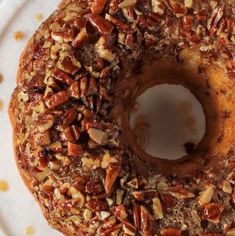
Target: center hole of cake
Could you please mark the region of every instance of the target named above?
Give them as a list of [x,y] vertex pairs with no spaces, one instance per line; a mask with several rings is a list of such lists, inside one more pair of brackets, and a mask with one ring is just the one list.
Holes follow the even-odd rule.
[[146,90],[138,96],[130,116],[130,125],[137,142],[144,151],[151,156],[163,159],[176,160],[192,153],[203,138],[206,130],[206,120],[202,105],[192,93],[186,88],[180,85],[160,84],[162,85],[156,85]]

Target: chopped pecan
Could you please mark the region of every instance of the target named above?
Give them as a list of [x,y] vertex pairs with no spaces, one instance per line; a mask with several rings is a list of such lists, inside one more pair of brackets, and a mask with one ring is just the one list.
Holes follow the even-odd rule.
[[66,91],[62,91],[60,92],[59,92],[53,95],[48,98],[45,99],[45,103],[48,108],[51,109],[52,109],[68,101],[69,97],[69,93]]
[[56,68],[53,70],[52,71],[52,76],[57,80],[68,85],[69,85],[73,84],[74,80],[67,74],[63,71],[60,70]]
[[174,186],[176,187],[172,187],[170,190],[171,195],[176,198],[179,199],[185,199],[194,198],[195,196],[195,195],[186,189],[180,186]]
[[129,28],[128,24],[126,24],[120,20],[108,14],[106,14],[105,16],[105,20],[106,19],[111,22],[122,32],[126,32]]
[[149,201],[155,197],[157,196],[157,194],[156,190],[145,190],[141,191],[133,191],[132,193],[135,199],[139,201]]
[[152,5],[153,12],[159,14],[159,15],[163,15],[165,11],[165,5],[159,0],[153,0],[151,1]]
[[123,0],[118,6],[120,7],[118,8],[123,8],[132,7],[136,5],[137,0]]
[[75,57],[72,57],[68,55],[64,55],[63,57],[62,55],[57,63],[57,67],[67,73],[70,74],[74,75],[76,73],[81,69],[81,65],[79,61],[77,61]]
[[213,185],[209,185],[206,190],[205,190],[201,193],[198,201],[201,206],[203,206],[208,203],[210,203],[214,194],[215,188]]
[[104,169],[106,169],[109,165],[109,164],[113,163],[118,162],[116,158],[112,156],[108,153],[106,153],[105,155],[104,153],[103,159],[101,163],[101,167]]
[[227,178],[230,183],[234,185],[235,185],[235,171],[234,171],[230,173]]
[[73,40],[74,36],[74,31],[71,29],[65,29],[64,31],[58,32],[53,32],[52,31],[51,36],[54,40],[59,42],[60,43],[67,42],[71,42]]
[[204,206],[204,211],[202,217],[205,221],[206,220],[210,221],[214,223],[219,223],[220,221],[220,217],[223,210],[223,206],[221,204],[217,203],[209,203]]
[[178,17],[180,17],[187,14],[187,8],[185,6],[178,2],[174,1],[170,0],[172,1],[169,1],[172,8],[173,13]]
[[86,16],[91,24],[97,29],[100,34],[104,35],[111,34],[112,30],[113,32],[114,27],[111,22],[107,20],[101,16],[97,14],[91,13],[93,14],[90,14],[86,15]]
[[97,195],[95,196],[99,195],[104,192],[104,189],[101,183],[93,180],[90,180],[86,185],[86,192],[87,192],[93,195]]
[[154,216],[156,220],[164,218],[163,217],[163,212],[161,203],[159,198],[155,198],[151,201],[153,201],[153,206]]
[[162,234],[160,235],[167,236],[181,236],[181,231],[179,229],[173,228],[163,228],[165,229],[161,229],[160,233]]
[[68,155],[71,156],[79,156],[83,153],[83,149],[81,145],[72,143],[73,142],[68,142]]
[[101,145],[104,144],[105,141],[107,136],[105,132],[99,129],[94,128],[90,128],[89,130],[88,128],[88,133],[91,139],[96,142],[96,143]]
[[108,194],[110,193],[115,182],[118,176],[121,169],[121,167],[120,163],[111,163],[106,170],[106,175],[104,185],[106,193]]
[[86,77],[82,77],[80,80],[80,95],[81,97],[85,97],[87,95],[88,85],[88,79]]
[[112,207],[111,210],[116,218],[120,220],[120,221],[125,220],[128,216],[125,206],[122,204],[121,205]]
[[55,119],[53,116],[54,115],[48,114],[44,114],[46,115],[42,114],[44,115],[39,116],[36,122],[36,127],[40,133],[45,133],[47,131],[54,125]]
[[84,26],[73,40],[72,43],[73,48],[74,47],[79,47],[82,43],[87,41],[88,39],[88,35],[87,31],[85,27]]
[[37,144],[39,144],[41,146],[46,146],[50,144],[51,142],[51,137],[50,132],[46,131],[48,132],[43,132],[45,133],[41,134],[36,135],[36,140]]
[[226,193],[231,194],[232,192],[232,187],[229,181],[225,180],[224,180],[222,184],[222,190]]
[[92,13],[98,14],[102,13],[103,10],[107,1],[108,0],[95,0],[92,2],[91,9]]
[[84,196],[80,191],[73,187],[70,187],[69,190],[71,195],[73,199],[76,199],[76,203],[79,207],[83,207],[85,202],[85,198]]
[[163,194],[160,194],[162,202],[164,203],[163,205],[167,208],[171,208],[175,206],[176,202],[176,199],[173,197],[169,195],[165,194],[161,193]]
[[73,96],[74,98],[79,99],[80,97],[79,83],[77,81],[75,82],[70,86],[68,90],[72,98]]
[[140,205],[136,203],[134,203],[133,208],[133,214],[134,224],[137,229],[140,229],[141,227],[140,211]]
[[141,229],[144,235],[152,236],[153,234],[153,222],[154,218],[153,217],[144,206],[142,206],[140,207],[141,219]]
[[96,199],[92,199],[88,201],[85,205],[87,208],[94,212],[99,211],[105,211],[107,208],[107,204],[104,200]]
[[192,8],[193,4],[193,0],[184,0],[184,4],[186,8]]

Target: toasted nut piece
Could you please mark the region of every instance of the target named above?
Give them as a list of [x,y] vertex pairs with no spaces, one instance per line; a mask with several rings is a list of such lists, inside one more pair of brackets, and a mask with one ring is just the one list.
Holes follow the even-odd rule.
[[235,228],[232,228],[226,232],[226,236],[235,236]]
[[140,210],[140,205],[136,203],[134,203],[133,208],[133,214],[134,224],[138,230],[139,229],[141,228]]
[[56,68],[56,70],[55,68],[52,72],[52,75],[55,79],[68,85],[70,85],[74,83],[74,80],[67,74],[63,71],[60,70]]
[[69,221],[70,219],[74,224],[78,226],[81,222],[82,221],[81,217],[80,217],[76,215],[73,215],[69,217]]
[[128,216],[125,206],[122,204],[121,205],[112,207],[111,209],[116,218],[120,219],[118,220],[123,220],[127,218]]
[[152,6],[153,12],[159,14],[159,15],[163,15],[165,10],[165,8],[163,4],[158,0],[152,0]]
[[54,40],[59,42],[60,43],[67,42],[71,42],[73,40],[74,36],[74,31],[70,29],[67,29],[61,32],[52,32],[51,35],[52,39],[54,39]]
[[152,199],[157,196],[157,194],[156,190],[145,190],[141,191],[133,191],[132,193],[135,199],[139,201],[147,201]]
[[87,157],[83,157],[82,160],[82,162],[83,166],[89,169],[96,169],[100,167],[100,160],[99,158],[95,158],[89,157],[91,158]]
[[160,200],[159,198],[154,198],[153,201],[153,207],[154,215],[156,220],[164,218],[163,217],[163,212]]
[[84,213],[83,214],[84,219],[87,221],[91,219],[92,215],[92,211],[88,209],[85,209]]
[[201,193],[199,198],[198,203],[201,205],[199,206],[204,206],[206,204],[211,202],[215,189],[215,187],[213,185],[209,185],[211,186],[208,186],[206,190]]
[[88,128],[88,133],[91,139],[97,143],[101,145],[103,144],[106,138],[106,133],[103,131],[99,129],[94,128],[90,128],[89,130]]
[[41,134],[44,133],[50,129],[54,124],[55,119],[52,114],[48,114],[40,116],[39,116],[38,120],[36,122],[36,126],[38,130]]
[[226,193],[231,194],[232,192],[232,187],[229,181],[225,180],[224,180],[222,184],[222,190]]
[[52,173],[52,169],[51,171],[47,166],[46,169],[45,167],[43,171],[36,174],[36,177],[38,181],[42,181],[43,180],[47,177]]
[[204,206],[204,210],[202,218],[206,220],[210,221],[214,223],[219,223],[220,221],[220,216],[223,210],[224,209],[222,205],[218,203],[209,203]]
[[100,38],[96,44],[96,46],[95,44],[96,50],[97,52],[100,57],[101,58],[111,63],[116,59],[116,55],[110,50],[105,48],[105,41],[104,37],[100,37]]
[[122,1],[119,5],[118,4],[119,8],[123,8],[135,6],[137,1],[138,0],[126,0]]
[[83,154],[83,149],[81,145],[75,144],[71,142],[68,142],[68,155],[71,156],[81,156],[82,152]]
[[181,231],[179,229],[171,228],[165,228],[160,231],[161,235],[166,236],[180,236],[181,235]]
[[140,208],[141,218],[141,227],[142,231],[144,234],[145,235],[152,235],[153,227],[153,222],[154,218],[153,217],[148,211],[145,207],[141,206]]
[[73,187],[69,187],[71,188],[69,190],[73,199],[79,200],[80,201],[76,203],[79,204],[80,207],[83,207],[85,202],[85,198],[83,194],[78,190]]
[[88,35],[87,31],[85,27],[83,27],[77,35],[73,41],[72,44],[73,47],[78,47],[84,42],[88,40]]
[[110,163],[113,163],[118,162],[116,158],[111,156],[110,155],[109,153],[105,153],[103,157],[103,159],[101,163],[101,167],[104,169],[106,169]]
[[114,28],[111,22],[107,20],[101,16],[96,14],[90,14],[86,15],[86,16],[90,22],[99,32],[100,33],[104,35],[110,34],[113,30]]
[[184,0],[184,3],[185,7],[190,8],[192,8],[193,4],[193,0]]
[[104,8],[107,1],[108,0],[94,0],[91,6],[91,9],[92,13],[99,14],[103,11]]
[[77,81],[75,82],[70,86],[68,90],[70,93],[71,97],[73,97],[77,99],[81,98],[80,97],[79,84]]
[[230,183],[234,185],[235,185],[235,171],[234,171],[232,172],[231,172],[227,178]]
[[45,98],[45,103],[48,108],[51,109],[56,107],[68,101],[69,97],[69,93],[66,91],[63,91],[59,92],[46,99]]
[[87,208],[94,212],[99,211],[104,211],[108,208],[107,207],[106,201],[98,199],[92,199],[88,201],[85,205]]
[[121,169],[121,167],[120,163],[111,163],[106,170],[106,175],[104,185],[105,190],[108,195],[110,193],[115,182],[118,176]]

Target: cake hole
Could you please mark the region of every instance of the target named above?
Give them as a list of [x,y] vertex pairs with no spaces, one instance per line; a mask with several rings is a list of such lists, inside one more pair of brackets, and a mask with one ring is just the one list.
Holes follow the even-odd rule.
[[180,85],[160,84],[162,85],[156,85],[146,90],[138,96],[130,116],[130,125],[137,142],[146,153],[154,157],[157,157],[162,159],[175,160],[179,159],[193,152],[196,147],[204,137],[206,129],[206,120],[202,105],[192,93],[186,88]]

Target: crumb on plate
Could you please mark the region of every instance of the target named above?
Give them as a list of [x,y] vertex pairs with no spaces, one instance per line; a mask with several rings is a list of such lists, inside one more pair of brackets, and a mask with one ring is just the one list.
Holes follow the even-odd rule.
[[9,189],[9,183],[8,185],[7,181],[3,180],[0,180],[0,192],[7,192]]
[[34,226],[27,226],[24,230],[24,235],[27,236],[31,236],[35,234],[35,230]]
[[43,15],[41,13],[37,13],[39,14],[36,14],[35,19],[39,24],[43,19]]
[[16,41],[19,41],[23,39],[24,35],[25,34],[21,31],[17,31],[15,32],[14,33],[14,37]]
[[4,82],[3,81],[3,76],[0,72],[0,83]]

